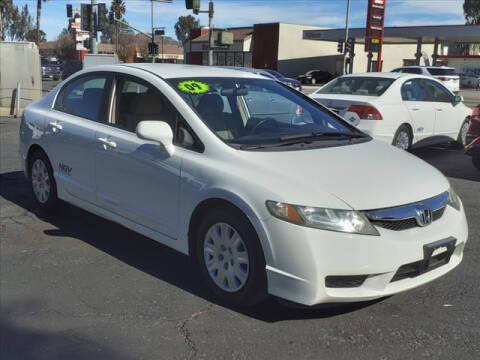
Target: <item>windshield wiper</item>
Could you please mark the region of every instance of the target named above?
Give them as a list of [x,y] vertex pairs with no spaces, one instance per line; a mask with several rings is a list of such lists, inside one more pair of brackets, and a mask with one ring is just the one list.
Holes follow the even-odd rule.
[[328,138],[336,138],[340,137],[357,138],[362,138],[367,136],[368,135],[351,133],[341,132],[310,132],[312,133],[297,134],[285,136],[280,138],[279,140],[283,142],[284,141],[295,140],[300,139],[321,138],[319,137]]

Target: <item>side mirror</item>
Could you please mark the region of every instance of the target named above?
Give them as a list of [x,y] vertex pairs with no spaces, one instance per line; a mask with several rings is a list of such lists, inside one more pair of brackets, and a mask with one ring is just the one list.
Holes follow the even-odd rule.
[[463,97],[458,95],[457,95],[454,97],[453,104],[456,105],[464,101]]
[[174,151],[173,138],[173,133],[171,128],[169,124],[163,121],[154,121],[147,120],[139,122],[136,128],[136,133],[139,138],[156,142],[161,143],[170,156],[172,156]]

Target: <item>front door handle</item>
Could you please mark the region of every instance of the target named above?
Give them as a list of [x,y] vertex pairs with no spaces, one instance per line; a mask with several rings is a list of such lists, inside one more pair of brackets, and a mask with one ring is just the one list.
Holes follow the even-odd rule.
[[50,122],[49,124],[52,128],[53,132],[57,132],[62,130],[63,128],[63,126],[57,121],[53,122]]
[[116,148],[117,145],[116,142],[112,141],[107,138],[98,138],[97,140],[101,143],[103,144],[105,149],[108,147],[112,148]]
[[434,110],[439,111],[443,111],[443,109],[441,108],[437,108]]
[[410,108],[410,110],[414,111],[418,111],[421,109],[419,108]]

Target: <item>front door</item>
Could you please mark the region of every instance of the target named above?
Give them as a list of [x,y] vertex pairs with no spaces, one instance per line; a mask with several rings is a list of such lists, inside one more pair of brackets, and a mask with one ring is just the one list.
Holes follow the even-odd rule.
[[406,81],[402,86],[401,93],[403,102],[409,113],[411,120],[414,138],[418,140],[434,135],[435,115],[433,104],[429,100],[428,94],[421,79],[412,79]]
[[[50,157],[60,197],[71,196],[95,204],[94,177],[94,164],[93,160],[95,141],[95,130],[100,122],[106,122],[105,101],[108,96],[110,81],[108,75],[94,74],[75,79],[60,91],[53,111],[49,112],[47,122],[48,132],[47,151]],[[62,194],[63,190],[68,194]]]
[[454,99],[454,95],[441,84],[430,80],[425,80],[426,85],[430,93],[430,97],[435,111],[435,124],[434,131],[435,135],[446,136],[452,137],[453,139],[457,138],[461,125],[464,119],[459,119],[455,108],[453,104]]
[[176,113],[159,91],[141,80],[129,77],[117,77],[115,84],[115,92],[110,124],[96,132],[95,165],[97,202],[102,207],[134,222],[173,238],[177,238],[178,204],[181,164],[181,158],[174,153],[171,157],[161,145],[138,138],[135,133],[136,124],[143,120],[157,120],[169,122],[175,129]]

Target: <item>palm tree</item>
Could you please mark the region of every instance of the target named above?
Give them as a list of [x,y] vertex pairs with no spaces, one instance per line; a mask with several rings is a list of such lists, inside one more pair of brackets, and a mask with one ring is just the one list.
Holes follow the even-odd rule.
[[[118,20],[122,19],[126,11],[126,6],[123,0],[112,0],[110,10],[110,17],[115,19]],[[118,40],[119,36],[118,31],[118,22],[115,22],[115,29],[116,37],[115,35],[116,41],[116,51],[118,54]]]
[[35,41],[37,44],[38,45],[40,37],[40,25],[41,15],[42,5],[42,1],[48,1],[46,0],[37,0],[37,8],[36,27],[36,37]]

